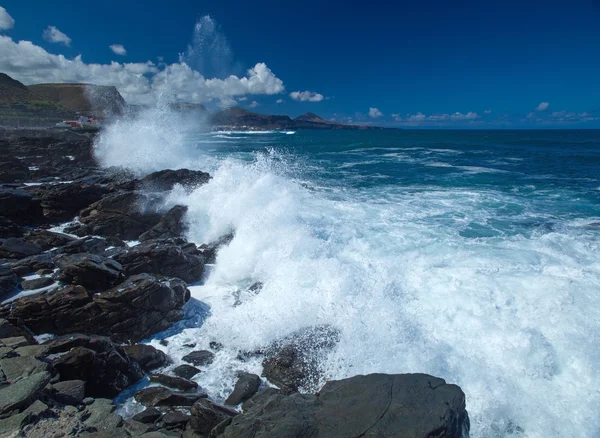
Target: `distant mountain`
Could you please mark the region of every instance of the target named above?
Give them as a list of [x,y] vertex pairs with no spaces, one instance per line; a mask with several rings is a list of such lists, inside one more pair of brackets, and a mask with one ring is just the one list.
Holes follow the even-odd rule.
[[126,108],[127,104],[115,86],[102,86],[87,84],[37,84],[27,87],[34,93],[48,100],[71,110],[81,113],[88,113],[100,116],[107,116],[113,114],[120,114]]
[[20,82],[3,73],[0,73],[0,126],[12,127],[51,126],[60,121],[75,117],[74,111],[64,107],[36,93]]
[[255,113],[239,107],[234,107],[219,111],[210,117],[210,121],[214,128],[221,129],[258,130],[284,130],[307,129],[348,130],[377,129],[383,129],[375,127],[362,125],[350,125],[326,120],[313,113],[306,113],[294,119],[284,115],[268,115]]

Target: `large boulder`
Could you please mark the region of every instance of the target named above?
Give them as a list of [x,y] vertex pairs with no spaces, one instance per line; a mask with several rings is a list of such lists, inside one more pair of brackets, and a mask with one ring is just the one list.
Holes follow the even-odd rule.
[[188,243],[180,239],[170,239],[166,240],[156,240],[143,243],[134,247],[128,251],[117,255],[113,258],[121,264],[128,275],[138,274],[145,272],[179,278],[189,283],[197,281],[201,279],[204,271],[204,258],[193,243]]
[[135,240],[143,233],[151,229],[160,222],[162,215],[156,212],[157,206],[157,200],[146,195],[134,192],[125,192],[110,195],[91,205],[80,212],[79,219],[86,227],[90,234],[116,237],[126,240]]
[[168,211],[158,224],[148,231],[139,236],[139,240],[143,242],[149,240],[158,239],[175,238],[179,237],[183,234],[185,227],[183,221],[183,219],[188,209],[186,206],[176,205]]
[[13,221],[20,225],[33,225],[43,223],[44,221],[43,211],[39,201],[34,199],[32,195],[23,190],[6,188],[0,188],[0,215]]
[[0,389],[0,414],[4,414],[12,411],[16,409],[22,409],[28,406],[39,397],[40,393],[50,381],[51,377],[50,373],[43,371],[20,380],[12,385],[4,387]]
[[22,237],[23,233],[22,229],[15,223],[9,219],[3,216],[0,216],[0,238],[18,237]]
[[5,313],[38,334],[46,333],[61,334],[76,332],[109,336],[118,342],[138,342],[156,333],[164,330],[183,317],[182,307],[190,299],[190,294],[183,281],[178,279],[160,280],[148,274],[129,277],[125,282],[100,294],[93,294],[80,286],[69,286],[53,293],[22,298],[12,303]]
[[18,260],[26,258],[30,256],[37,255],[43,252],[43,250],[39,245],[25,241],[23,238],[9,238],[7,239],[0,239],[0,258],[13,259]]
[[30,177],[30,171],[28,165],[18,158],[12,155],[5,155],[0,158],[0,183],[11,183],[25,181]]
[[191,406],[198,400],[202,398],[206,398],[208,394],[201,392],[185,392],[173,391],[162,386],[152,386],[136,392],[134,395],[135,400],[148,407],[165,406],[177,406],[181,407],[186,406]]
[[54,262],[60,269],[56,275],[56,278],[63,283],[81,285],[93,291],[103,291],[122,282],[124,278],[123,269],[121,265],[112,259],[103,256],[83,253],[84,254],[66,255],[62,255],[55,258]]
[[373,374],[329,382],[316,395],[295,393],[290,396],[271,391],[265,397],[255,396],[256,400],[244,413],[233,418],[227,426],[221,426],[217,437],[232,438],[252,436],[300,436],[304,438],[331,437],[397,437],[428,438],[432,437],[461,438],[468,435],[470,425],[465,405],[465,395],[459,386],[448,384],[442,379],[422,374],[408,374],[396,375]]
[[170,190],[177,184],[184,186],[193,188],[206,183],[210,180],[210,175],[204,172],[185,169],[172,170],[167,169],[152,173],[146,176],[138,182],[138,186],[140,189],[152,191],[166,191]]
[[70,236],[61,233],[57,233],[41,229],[26,232],[24,238],[28,243],[35,244],[41,247],[44,251],[59,247],[61,247],[77,240]]
[[0,265],[0,299],[12,291],[16,286],[18,282],[18,277],[12,271],[9,266],[5,265]]
[[106,238],[92,237],[89,236],[84,238],[75,240],[62,247],[57,249],[55,253],[62,254],[71,254],[69,255],[85,253],[102,255],[110,245]]
[[259,390],[261,383],[260,377],[254,374],[243,372],[238,375],[238,379],[236,383],[233,391],[226,400],[224,404],[235,406],[249,399]]
[[[190,410],[192,418],[191,419],[191,425],[192,429],[201,434],[208,435],[216,426],[225,421],[230,420],[238,414],[238,412],[225,406],[217,404],[209,400],[204,400],[202,399],[193,404]],[[291,436],[289,435],[270,435],[273,436]],[[295,435],[302,438],[304,435]],[[255,435],[246,435],[250,437]]]
[[19,276],[24,276],[35,272],[44,269],[53,270],[55,267],[54,263],[52,259],[52,255],[47,253],[36,255],[28,257],[22,259],[17,262],[10,265],[13,272]]
[[178,377],[176,377],[158,373],[149,374],[148,378],[151,382],[163,385],[167,387],[183,391],[192,391],[198,389],[198,384],[192,381]]
[[143,370],[147,372],[166,365],[169,361],[168,355],[150,345],[144,344],[137,344],[135,345],[123,346],[124,350],[129,357],[135,360],[139,363]]
[[68,381],[79,380],[85,382],[85,397],[102,397],[113,398],[126,388],[139,380],[143,377],[143,373],[138,363],[130,359],[122,348],[112,342],[109,338],[98,336],[70,335],[60,337],[50,341],[46,344],[49,348],[50,353],[57,355],[52,364],[59,374],[61,381]]

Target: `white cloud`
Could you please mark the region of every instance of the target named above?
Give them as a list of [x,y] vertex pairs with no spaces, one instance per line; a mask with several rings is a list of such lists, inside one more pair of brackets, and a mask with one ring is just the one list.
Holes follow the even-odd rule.
[[477,113],[473,112],[461,113],[461,112],[437,114],[427,115],[419,112],[414,114],[408,114],[404,115],[397,113],[392,115],[395,121],[409,126],[422,125],[439,125],[473,121],[481,117]]
[[325,97],[321,94],[309,91],[305,91],[301,92],[300,91],[290,92],[290,96],[293,100],[305,102],[321,102]]
[[383,116],[383,114],[378,108],[370,107],[369,109],[369,113],[368,113],[371,118],[377,118]]
[[250,108],[255,108],[259,106],[260,104],[256,101],[254,101],[247,106]]
[[61,43],[66,46],[70,47],[72,41],[69,37],[54,26],[49,26],[43,33],[43,37],[46,41],[54,43]]
[[283,103],[284,101],[284,99],[277,99],[276,103],[279,104]]
[[62,55],[54,55],[29,41],[14,42],[10,37],[0,35],[0,70],[26,84],[43,83],[90,83],[116,86],[128,103],[139,104],[148,104],[154,102],[159,92],[167,91],[178,100],[193,103],[204,103],[215,101],[222,106],[235,105],[234,97],[264,94],[270,95],[280,93],[285,90],[283,82],[263,63],[258,63],[242,77],[232,75],[223,79],[207,78],[184,62],[167,65],[160,68],[152,62],[134,63],[86,64],[80,55],[70,60]]
[[536,107],[536,111],[544,111],[548,110],[548,109],[550,105],[548,102],[542,102]]
[[490,114],[492,113],[492,110],[484,110],[484,114],[487,114],[485,115]]
[[10,29],[14,27],[15,21],[9,14],[6,10],[6,9],[0,6],[0,30],[6,30]]
[[127,52],[123,45],[119,44],[112,44],[114,45],[110,45],[109,47],[113,52],[114,53],[118,55],[124,56],[128,53]]

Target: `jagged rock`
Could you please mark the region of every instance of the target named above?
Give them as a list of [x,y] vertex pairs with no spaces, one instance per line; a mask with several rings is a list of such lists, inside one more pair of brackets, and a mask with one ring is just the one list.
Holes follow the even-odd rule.
[[14,273],[19,276],[24,276],[33,273],[42,269],[48,269],[53,271],[55,267],[51,254],[40,254],[29,257],[23,259],[11,265],[11,268]]
[[83,253],[96,254],[103,254],[109,246],[109,242],[105,239],[96,237],[86,237],[81,239],[78,239],[64,246],[56,251],[59,254],[79,254]]
[[139,236],[139,240],[142,242],[156,239],[177,238],[183,235],[184,229],[183,219],[188,209],[186,206],[177,205],[168,211],[158,224],[148,231]]
[[40,392],[44,389],[51,379],[50,373],[46,372],[41,372],[20,380],[11,385],[0,388],[0,414],[8,413],[16,409],[22,409],[28,406],[38,397]]
[[135,437],[139,437],[149,432],[157,431],[158,427],[153,424],[147,424],[143,423],[133,420],[128,420],[124,422],[123,428],[128,432],[129,436]]
[[91,185],[78,182],[66,184],[47,185],[36,187],[30,191],[39,201],[45,216],[49,220],[56,222],[66,221],[72,219],[82,209],[98,201],[109,192],[109,189],[100,185]]
[[7,319],[0,318],[0,339],[9,338],[20,337],[24,337],[26,341],[26,344],[33,345],[38,343],[33,336],[27,331],[10,323]]
[[238,376],[238,381],[237,381],[233,391],[227,399],[226,398],[225,404],[235,406],[251,398],[258,390],[261,383],[260,377],[254,374],[242,372]]
[[35,244],[26,242],[23,238],[9,238],[5,239],[0,239],[0,258],[15,259],[19,260],[34,255],[40,254],[43,250],[40,246]]
[[0,238],[18,237],[22,237],[23,233],[22,229],[19,226],[9,219],[4,217],[5,216],[0,216]]
[[297,392],[300,387],[316,390],[316,386],[322,373],[319,367],[320,358],[335,346],[339,339],[339,331],[327,324],[300,330],[270,346],[267,350],[267,356],[263,362],[263,376],[276,385],[285,393]]
[[24,336],[15,336],[17,337],[4,338],[0,339],[0,345],[14,349],[25,346],[29,345],[29,343],[28,339]]
[[153,423],[160,419],[163,414],[163,412],[155,408],[148,408],[143,411],[133,416],[132,419],[135,421],[145,424]]
[[64,255],[54,258],[54,262],[60,269],[56,276],[57,279],[63,283],[80,285],[94,291],[102,291],[118,284],[122,282],[124,278],[123,269],[119,263],[111,259],[99,255],[87,254],[76,254],[74,255]]
[[143,404],[148,407],[163,406],[192,406],[197,400],[208,397],[206,393],[198,392],[185,392],[173,391],[167,388],[160,386],[155,386],[153,387],[148,387],[136,392],[134,395],[135,400]]
[[165,375],[166,374],[150,374],[149,377],[150,382],[158,383],[173,389],[177,389],[183,391],[191,391],[199,388],[197,383],[183,378]]
[[144,190],[159,191],[167,191],[172,189],[177,184],[194,188],[206,183],[210,180],[210,175],[204,172],[185,169],[172,170],[168,169],[155,172],[148,175],[138,182],[138,187]]
[[41,276],[47,276],[53,274],[54,271],[51,269],[40,269],[36,271],[35,274]]
[[179,278],[189,283],[197,281],[201,279],[204,271],[204,258],[193,243],[188,243],[179,239],[170,239],[166,240],[156,240],[143,243],[134,247],[129,251],[115,256],[115,260],[121,264],[128,275],[138,274],[144,272]]
[[127,192],[110,195],[91,205],[80,212],[79,219],[87,228],[90,234],[119,237],[124,240],[135,240],[143,233],[154,227],[161,220],[162,215],[155,212],[157,206],[155,200],[146,195],[133,192]]
[[327,383],[317,395],[295,393],[291,395],[272,393],[266,397],[259,398],[247,411],[237,416],[216,435],[220,438],[237,438],[252,436],[301,436],[306,438],[327,437],[385,437],[390,436],[424,438],[434,437],[459,438],[469,435],[469,421],[465,406],[465,395],[458,386],[447,384],[442,379],[422,374],[387,375],[381,374],[372,374]]
[[177,411],[172,411],[167,413],[160,419],[160,425],[170,430],[179,428],[180,429],[184,429],[187,424],[191,420],[191,416]]
[[61,247],[77,240],[70,236],[45,230],[38,229],[38,230],[26,232],[24,238],[28,243],[35,244],[41,247],[44,251],[52,249],[57,247]]
[[25,191],[18,189],[0,188],[0,215],[11,220],[20,225],[36,225],[44,222],[43,210],[39,202],[33,198],[30,194]]
[[70,405],[77,406],[81,404],[85,396],[85,382],[81,380],[72,380],[68,381],[62,381],[52,385],[52,398],[59,403],[66,405]]
[[183,364],[173,369],[173,374],[181,378],[188,379],[188,380],[192,378],[202,371],[201,370],[193,366],[185,364]]
[[115,345],[108,337],[94,336],[73,335],[60,337],[47,343],[51,353],[67,352],[55,358],[52,364],[60,375],[61,381],[80,380],[85,382],[85,397],[115,397],[123,390],[143,377],[143,373],[137,362],[129,359],[122,347]]
[[29,424],[32,423],[41,418],[48,412],[48,406],[39,400],[36,400],[26,409],[21,413],[13,415],[5,419],[0,420],[0,436],[5,437],[13,436],[17,437],[20,432],[22,433],[24,427]]
[[3,372],[8,380],[15,381],[21,378],[26,377],[42,372],[49,372],[53,374],[50,364],[39,360],[33,357],[14,357],[12,358],[7,358],[0,360],[0,368]]
[[202,244],[199,248],[205,258],[205,263],[210,264],[214,264],[216,261],[216,257],[219,250],[224,246],[228,245],[232,241],[234,237],[234,233],[230,233],[221,237],[215,241],[208,244]]
[[21,298],[12,303],[8,311],[11,317],[20,321],[35,333],[52,333],[60,335],[75,332],[105,335],[122,342],[138,342],[155,333],[165,330],[183,317],[182,307],[190,299],[190,294],[183,281],[176,279],[160,281],[149,274],[133,276],[114,288],[99,294],[92,294],[80,286],[70,286],[52,293]]
[[4,265],[5,266],[0,266],[0,299],[12,291],[16,286],[18,282],[18,277],[12,271],[8,266]]
[[24,280],[20,285],[21,290],[34,290],[46,287],[51,285],[55,283],[53,279],[49,277],[41,277],[36,279]]
[[30,171],[28,165],[18,158],[12,155],[4,155],[0,159],[0,183],[11,183],[25,181],[30,178]]
[[124,346],[123,348],[127,355],[138,362],[143,370],[147,372],[163,366],[167,364],[169,360],[166,354],[150,345],[144,344],[138,344],[136,345]]
[[[219,423],[230,419],[238,415],[238,412],[225,406],[219,405],[209,400],[199,400],[193,404],[190,411],[192,416],[191,421],[191,427],[196,431],[202,434],[208,435]],[[274,436],[289,436],[284,434],[282,435],[271,435]],[[295,435],[299,437],[303,435]]]
[[195,351],[190,353],[182,358],[183,361],[190,363],[197,366],[210,365],[214,360],[214,353],[207,350],[201,350],[199,351]]
[[19,347],[14,350],[17,355],[23,357],[32,357],[39,358],[44,356],[48,354],[48,347],[44,345],[28,345],[26,346]]

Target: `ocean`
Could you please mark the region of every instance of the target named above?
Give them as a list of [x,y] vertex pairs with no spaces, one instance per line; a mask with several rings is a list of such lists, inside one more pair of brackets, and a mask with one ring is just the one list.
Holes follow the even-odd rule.
[[[150,340],[175,359],[174,367],[189,350],[184,344],[195,343],[200,350],[215,340],[223,345],[214,362],[196,378],[200,385],[221,402],[233,388],[237,369],[261,373],[260,359],[240,360],[238,352],[258,349],[301,328],[327,323],[341,331],[340,342],[322,361],[323,381],[370,373],[429,373],[461,386],[466,395],[473,437],[600,437],[600,182],[600,131],[357,131],[233,132],[205,133],[179,129],[166,119],[151,124],[122,122],[106,128],[96,143],[96,154],[105,166],[121,165],[143,174],[157,169],[187,167],[211,172],[211,182],[189,193],[178,187],[166,198],[165,205],[187,204],[188,239],[201,245],[234,231],[234,240],[221,250],[203,282],[190,286],[194,300],[188,307],[186,322],[160,336],[169,338],[168,347]],[[259,293],[248,289],[257,282],[264,284]]]

